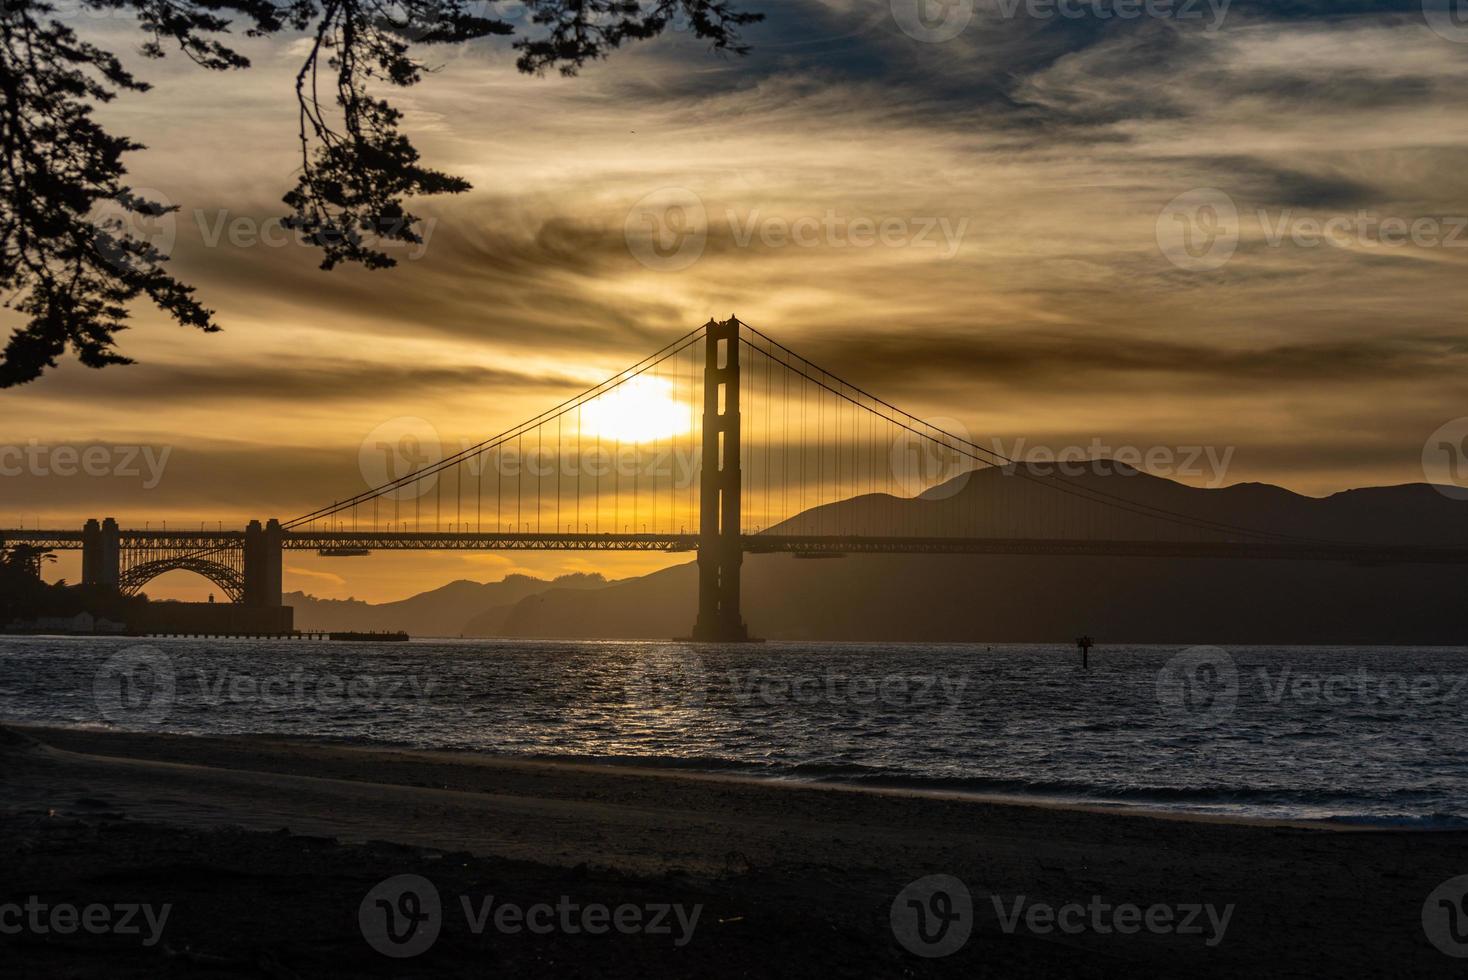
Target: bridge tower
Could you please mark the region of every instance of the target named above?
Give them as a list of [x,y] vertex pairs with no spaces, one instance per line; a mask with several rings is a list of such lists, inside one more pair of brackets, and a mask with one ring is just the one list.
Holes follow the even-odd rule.
[[82,585],[94,585],[98,583],[101,573],[101,532],[99,520],[93,518],[87,520],[83,528],[82,547]]
[[83,528],[82,557],[82,581],[84,585],[103,587],[115,591],[119,587],[121,568],[121,532],[116,519],[108,517],[101,524],[94,518],[87,521]]
[[263,607],[281,607],[282,603],[283,530],[278,520],[270,519],[263,527],[259,520],[252,520],[246,527],[243,546],[243,572],[244,586],[243,603],[248,606]]
[[692,639],[703,642],[744,642],[749,636],[740,611],[742,549],[740,381],[739,321],[733,317],[723,323],[712,321],[707,325],[705,345],[703,436],[701,460],[700,539],[698,548],[699,606]]

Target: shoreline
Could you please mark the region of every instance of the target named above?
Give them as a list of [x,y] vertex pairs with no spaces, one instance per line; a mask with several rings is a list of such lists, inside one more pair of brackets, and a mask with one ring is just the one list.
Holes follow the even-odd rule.
[[[756,642],[770,646],[792,646],[808,649],[812,646],[856,647],[869,649],[875,646],[941,648],[1039,648],[1069,655],[1077,653],[1074,639],[1061,637],[1049,640],[886,640],[874,641],[844,638],[764,637]],[[692,639],[661,636],[598,639],[581,636],[508,636],[428,635],[409,635],[407,643],[498,644],[527,644],[562,643],[584,645],[691,645]],[[1468,643],[1452,642],[1433,643],[1380,641],[1372,642],[1292,642],[1260,640],[1226,643],[1227,649],[1300,650],[1372,649],[1468,652]],[[256,641],[292,638],[293,634],[197,634],[169,633],[161,634],[32,632],[0,630],[0,637],[64,639],[176,640],[207,639]],[[1107,649],[1183,648],[1207,643],[1195,636],[1191,639],[1159,640],[1130,640],[1111,638],[1105,644],[1098,643],[1092,649],[1103,655]],[[295,634],[325,635],[331,632],[359,632],[301,628]]]
[[[0,726],[0,834],[15,842],[14,873],[0,887],[0,905],[32,895],[81,903],[100,893],[178,906],[163,943],[147,950],[129,946],[94,972],[128,976],[196,976],[194,955],[253,964],[264,950],[298,976],[400,975],[403,962],[374,952],[357,925],[358,907],[374,886],[405,873],[421,877],[449,896],[514,896],[529,903],[567,895],[579,901],[680,903],[709,910],[697,938],[681,948],[627,938],[483,936],[457,925],[409,973],[482,976],[487,963],[534,973],[551,959],[572,975],[640,976],[972,976],[988,970],[1017,975],[1217,976],[1448,975],[1459,965],[1432,946],[1421,929],[1423,903],[1445,880],[1467,872],[1468,832],[1445,830],[1429,839],[1412,830],[1164,817],[1110,808],[1049,806],[857,787],[801,784],[727,775],[243,737],[205,737]],[[972,895],[973,937],[950,957],[924,960],[897,938],[892,911],[904,889],[938,874],[959,880]],[[1060,907],[1212,908],[1229,914],[1214,936],[1090,929],[1063,935],[1005,911],[1035,902]],[[12,955],[27,976],[78,975],[92,948],[56,940],[28,943],[0,935],[0,955]]]
[[847,792],[921,799],[963,801],[996,806],[1068,811],[1135,818],[1266,827],[1285,827],[1343,833],[1397,832],[1423,834],[1468,831],[1468,818],[1452,817],[1446,825],[1431,825],[1434,815],[1379,818],[1371,815],[1340,815],[1313,817],[1214,812],[1169,806],[1162,802],[1097,799],[1091,800],[1053,796],[913,785],[896,776],[861,781],[712,769],[695,764],[685,765],[678,759],[622,757],[605,759],[536,755],[509,755],[465,749],[428,748],[389,740],[365,741],[321,735],[263,733],[215,734],[180,732],[134,732],[91,722],[73,725],[37,724],[0,718],[0,728],[25,733],[44,743],[48,733],[62,737],[71,732],[169,739],[183,739],[329,747],[347,752],[382,752],[421,757],[440,763],[528,770],[547,768],[591,774],[621,774],[730,783],[801,790]]

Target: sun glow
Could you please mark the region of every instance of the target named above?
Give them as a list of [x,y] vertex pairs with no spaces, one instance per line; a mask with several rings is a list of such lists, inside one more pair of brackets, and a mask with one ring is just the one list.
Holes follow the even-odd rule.
[[581,410],[581,426],[584,435],[635,443],[651,442],[684,434],[690,431],[693,416],[690,402],[677,398],[674,384],[666,379],[639,376],[629,380],[607,393],[585,404]]

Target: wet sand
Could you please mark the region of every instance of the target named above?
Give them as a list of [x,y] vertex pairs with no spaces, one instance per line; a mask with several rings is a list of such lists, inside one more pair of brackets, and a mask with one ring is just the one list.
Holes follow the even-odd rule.
[[[169,904],[171,913],[155,944],[134,936],[23,931],[0,937],[0,959],[27,976],[370,975],[766,976],[1235,975],[1247,970],[1278,976],[1461,975],[1462,963],[1433,948],[1422,928],[1422,904],[1443,880],[1468,872],[1468,832],[1412,832],[1197,819],[768,782],[658,770],[562,764],[250,737],[213,738],[13,727],[0,733],[0,847],[13,851],[0,890],[0,907],[35,897],[50,904]],[[359,911],[374,885],[400,873],[426,877],[442,898],[441,934],[422,954],[400,959],[381,954],[364,938]],[[700,908],[696,926],[661,932],[556,928],[542,934],[491,925],[476,935],[472,912],[490,895],[502,904]],[[905,917],[895,931],[890,910],[905,885],[934,874],[963,880],[972,896],[972,936],[951,956],[919,957],[902,942],[932,953]],[[1044,910],[1068,908],[1067,931],[1052,926]],[[1139,922],[1114,910],[1136,905]]]

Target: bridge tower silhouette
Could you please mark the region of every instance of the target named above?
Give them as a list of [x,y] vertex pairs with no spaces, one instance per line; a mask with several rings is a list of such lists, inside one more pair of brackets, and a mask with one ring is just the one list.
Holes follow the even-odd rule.
[[705,642],[743,642],[749,637],[741,612],[741,582],[743,558],[741,436],[739,321],[733,317],[722,323],[711,321],[706,325],[699,540],[698,553],[699,584],[698,613],[692,639]]

